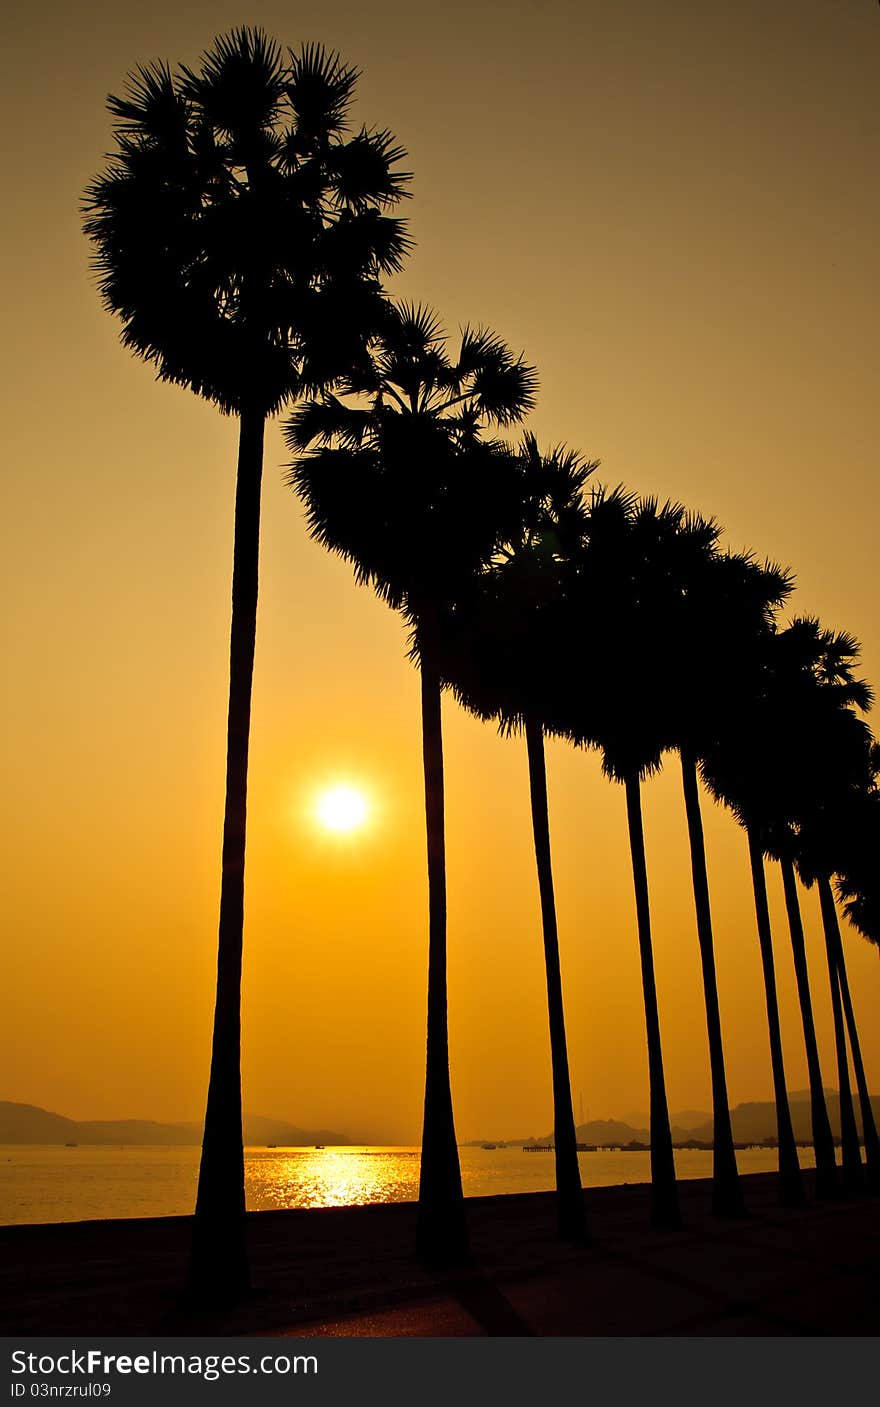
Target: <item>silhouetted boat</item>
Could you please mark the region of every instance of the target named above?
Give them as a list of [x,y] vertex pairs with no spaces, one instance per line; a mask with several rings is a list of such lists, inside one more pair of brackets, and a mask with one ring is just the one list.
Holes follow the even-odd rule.
[[488,1150],[492,1150],[496,1149],[498,1145],[494,1143],[484,1143],[480,1146],[484,1149]]
[[317,1145],[313,1145],[315,1149],[324,1149],[325,1145],[321,1144]]
[[539,1144],[531,1144],[523,1145],[523,1151],[553,1151],[553,1144]]
[[272,1148],[273,1149],[278,1147],[279,1146],[275,1143],[269,1143],[265,1146],[268,1148]]
[[69,1141],[65,1143],[65,1147],[77,1147],[78,1143],[75,1141]]

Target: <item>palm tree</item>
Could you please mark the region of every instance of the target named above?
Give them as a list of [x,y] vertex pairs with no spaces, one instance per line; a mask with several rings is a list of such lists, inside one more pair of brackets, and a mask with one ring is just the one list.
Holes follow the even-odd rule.
[[[783,573],[756,565],[749,556],[721,554],[716,547],[721,530],[712,522],[669,503],[659,510],[652,500],[641,505],[616,495],[593,504],[583,578],[597,599],[606,601],[614,635],[598,658],[615,658],[610,683],[600,683],[597,697],[606,696],[605,718],[595,718],[594,738],[603,747],[606,771],[626,784],[642,955],[646,1008],[655,1084],[660,1088],[659,1031],[651,954],[650,921],[640,802],[640,777],[657,768],[664,749],[677,746],[681,761],[707,1025],[714,1114],[713,1209],[717,1215],[737,1216],[743,1213],[727,1092],[704,840],[696,765],[711,736],[714,720],[727,696],[745,640],[763,625],[773,605],[790,589]],[[658,1100],[656,1120],[663,1130],[662,1100]],[[672,1141],[663,1131],[658,1138],[661,1149]],[[665,1155],[668,1176],[672,1153]]]
[[[854,637],[821,629],[817,620],[795,621],[801,665],[799,704],[797,726],[801,739],[812,746],[810,764],[797,809],[798,835],[796,860],[801,877],[807,885],[818,880],[829,973],[839,1086],[839,1099],[844,1187],[857,1192],[863,1185],[863,1172],[849,1076],[845,1029],[837,955],[839,936],[830,882],[837,825],[835,818],[868,776],[871,740],[867,726],[852,710],[870,708],[873,691],[852,673],[860,650]],[[783,871],[787,889],[795,884]],[[837,1190],[829,1183],[827,1191]]]
[[834,1199],[840,1192],[833,1139],[824,1093],[809,983],[803,925],[800,910],[794,864],[790,853],[784,849],[777,856],[781,869],[805,1044],[810,1092],[812,1129],[816,1163],[816,1189],[818,1197]]
[[605,775],[624,784],[636,908],[648,1056],[651,1154],[651,1220],[659,1228],[681,1225],[664,1070],[652,943],[649,895],[641,805],[641,782],[660,768],[662,753],[676,742],[668,698],[658,684],[664,675],[663,632],[670,596],[664,576],[669,538],[684,527],[688,517],[679,505],[640,502],[620,488],[610,491],[599,488],[589,497],[584,545],[572,577],[570,640],[581,641],[580,657],[574,664],[565,702],[552,726],[576,744],[601,749]]
[[849,635],[823,632],[812,730],[815,743],[810,775],[812,784],[807,807],[801,817],[798,836],[798,871],[808,888],[815,881],[819,894],[830,982],[840,1096],[840,1115],[843,1177],[848,1191],[859,1192],[864,1185],[858,1130],[850,1084],[847,1045],[848,1030],[862,1109],[863,1133],[871,1180],[876,1180],[880,1147],[867,1089],[848,984],[831,879],[834,870],[842,867],[851,852],[851,836],[868,817],[875,772],[876,751],[868,725],[853,710],[853,705],[866,710],[873,700],[869,686],[854,678],[853,669],[858,656],[858,643]]
[[160,378],[186,386],[240,421],[235,503],[228,728],[216,999],[211,1064],[190,1271],[192,1293],[232,1299],[247,1286],[240,1062],[240,1005],[248,747],[257,601],[260,500],[265,420],[293,398],[338,376],[353,359],[382,311],[378,277],[399,267],[409,244],[400,221],[383,213],[403,196],[406,177],[395,168],[403,154],[386,131],[345,134],[358,72],[314,44],[284,59],[278,45],[258,29],[241,28],[217,39],[196,71],[155,62],[134,72],[124,95],[107,101],[116,122],[116,154],[87,190],[85,230],[93,242],[102,302],[122,320],[123,343],[156,368]]
[[817,1190],[820,1196],[836,1196],[839,1186],[832,1136],[822,1082],[794,863],[800,858],[798,832],[815,812],[816,795],[825,796],[831,783],[823,779],[819,746],[828,712],[867,699],[863,685],[852,679],[841,638],[822,631],[814,619],[796,619],[783,631],[766,635],[758,651],[759,659],[749,685],[737,702],[736,726],[729,727],[706,768],[716,792],[729,802],[750,833],[750,846],[780,860],[810,1080],[811,1112],[817,1171]]
[[[869,771],[865,786],[850,801],[843,833],[840,867],[835,886],[848,921],[871,942],[880,943],[880,907],[877,903],[876,857],[880,843],[880,791],[876,785],[880,772],[880,749],[875,742],[870,750]],[[845,958],[832,890],[834,922],[831,935],[858,1092],[866,1157],[868,1190],[880,1194],[880,1144],[865,1072],[846,969]]]
[[770,919],[764,865],[764,850],[756,826],[747,824],[746,828],[766,1005],[777,1124],[777,1140],[779,1175],[779,1201],[784,1207],[797,1207],[803,1205],[805,1197],[791,1115],[786,1083]]
[[[750,554],[721,553],[711,539],[693,534],[682,539],[683,557],[677,569],[684,586],[679,656],[670,672],[677,694],[681,760],[691,853],[695,903],[700,944],[712,1076],[714,1137],[713,1208],[718,1216],[739,1216],[745,1210],[737,1171],[725,1074],[708,884],[699,797],[698,762],[711,748],[733,707],[756,640],[772,626],[774,610],[785,600],[793,587],[789,574],[773,566],[758,564]],[[768,950],[772,976],[772,951]]]
[[[705,628],[721,641],[721,650],[711,651],[712,696],[710,709],[704,713],[700,762],[701,775],[712,796],[729,806],[746,832],[762,969],[776,1115],[780,1203],[791,1208],[804,1204],[804,1192],[787,1091],[764,860],[766,846],[759,805],[763,758],[755,751],[761,740],[761,705],[765,695],[767,662],[776,628],[772,610],[786,599],[793,585],[790,573],[768,565],[761,569],[749,556],[718,559],[728,580],[728,589],[719,599],[712,597],[712,610],[706,614]],[[710,618],[720,603],[723,625],[717,635]]]
[[448,614],[443,633],[443,672],[459,702],[482,720],[495,719],[503,734],[525,733],[532,823],[541,911],[550,1040],[558,1234],[564,1239],[584,1245],[588,1238],[571,1093],[552,865],[544,740],[544,719],[553,709],[548,695],[565,649],[560,633],[566,554],[584,529],[581,496],[584,483],[597,466],[562,448],[541,455],[534,436],[526,435],[521,452],[523,515],[515,540],[505,543],[488,569],[468,583],[469,589]]
[[817,886],[819,894],[829,975],[838,1077],[843,1180],[845,1188],[850,1194],[860,1192],[864,1184],[859,1138],[849,1077],[845,1025],[835,939],[837,919],[829,877],[824,874],[818,880]]
[[491,557],[498,543],[509,539],[520,514],[520,477],[514,457],[496,442],[482,438],[485,426],[515,423],[533,406],[536,372],[488,331],[464,329],[455,359],[450,357],[438,319],[428,310],[404,305],[390,314],[368,357],[341,384],[338,395],[323,395],[304,404],[285,426],[286,441],[296,456],[289,480],[304,502],[311,536],[354,564],[357,580],[370,584],[388,604],[404,613],[412,630],[412,653],[420,669],[429,895],[429,935],[426,1076],[416,1251],[424,1262],[439,1265],[462,1263],[469,1253],[449,1075],[447,1008],[444,786],[441,715],[441,623],[444,612]]

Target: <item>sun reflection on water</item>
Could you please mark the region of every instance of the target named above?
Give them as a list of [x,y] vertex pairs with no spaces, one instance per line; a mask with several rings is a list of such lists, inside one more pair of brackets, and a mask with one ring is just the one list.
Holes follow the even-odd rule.
[[246,1191],[248,1208],[263,1210],[297,1207],[315,1208],[418,1199],[419,1148],[344,1147],[248,1149],[246,1168]]

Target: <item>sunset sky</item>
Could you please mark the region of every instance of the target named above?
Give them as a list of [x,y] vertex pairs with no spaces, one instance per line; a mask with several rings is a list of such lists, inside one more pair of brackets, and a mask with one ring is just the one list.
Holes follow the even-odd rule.
[[[598,478],[716,515],[730,543],[794,568],[799,586],[790,607],[862,639],[865,676],[880,686],[877,444],[880,343],[880,8],[874,0],[457,0],[431,7],[394,0],[240,4],[12,0],[2,60],[9,196],[3,224],[5,445],[4,929],[0,976],[0,1096],[83,1118],[199,1119],[204,1110],[214,989],[225,744],[233,496],[237,424],[186,391],[155,382],[152,371],[119,346],[117,323],[101,308],[80,223],[81,193],[112,145],[105,98],[136,64],[159,58],[192,65],[220,31],[259,23],[286,46],[317,40],[362,68],[357,118],[396,133],[415,175],[407,213],[417,247],[390,291],[435,306],[448,329],[485,322],[540,369],[540,395],[529,424],[543,445],[564,442],[603,462]],[[276,423],[267,440],[249,810],[243,1016],[244,1108],[371,1142],[418,1142],[423,1088],[427,918],[418,682],[398,619],[307,537],[299,505],[283,481],[284,449]],[[546,1134],[552,1123],[546,1000],[524,748],[445,702],[449,910],[449,1012],[453,1092],[459,1138]],[[548,749],[550,808],[575,1116],[624,1116],[648,1109],[644,1022],[623,791],[602,779],[599,759],[553,742]],[[710,1108],[707,1045],[679,770],[673,757],[643,794],[669,1107]],[[744,837],[731,819],[706,803],[705,816],[731,1101],[772,1097],[763,992]],[[871,1088],[880,1094],[880,958],[855,933],[844,938]],[[770,875],[789,1087],[808,1083],[779,878]],[[818,897],[803,903],[825,1084],[837,1086]],[[361,788],[369,804],[363,826],[331,833],[314,816],[322,788]]]

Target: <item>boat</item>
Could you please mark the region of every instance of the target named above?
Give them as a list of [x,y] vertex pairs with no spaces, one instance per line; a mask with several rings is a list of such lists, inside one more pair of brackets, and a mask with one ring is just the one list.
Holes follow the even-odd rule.
[[69,1141],[65,1143],[65,1147],[71,1148],[78,1147],[78,1143],[75,1141]]

